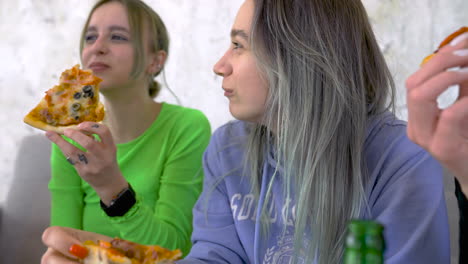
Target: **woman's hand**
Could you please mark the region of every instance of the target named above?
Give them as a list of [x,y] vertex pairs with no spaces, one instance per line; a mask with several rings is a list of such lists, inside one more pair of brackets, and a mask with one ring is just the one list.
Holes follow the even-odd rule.
[[89,240],[95,241],[100,240],[110,241],[111,238],[103,235],[70,228],[54,226],[55,227],[50,227],[45,230],[42,236],[43,243],[48,247],[48,249],[42,258],[41,264],[60,264],[79,263],[78,258],[70,253],[70,248],[74,245],[81,245],[84,241]]
[[[122,175],[118,166],[116,158],[116,147],[109,129],[104,125],[92,122],[83,122],[77,126],[77,129],[68,129],[64,131],[64,135],[81,145],[86,151],[81,150],[65,140],[59,134],[49,131],[45,135],[59,147],[67,158],[67,161],[74,166],[81,177],[92,186],[105,204],[109,204],[113,197],[129,185]],[[100,141],[94,138],[93,134],[99,135]]]
[[[468,32],[456,38],[451,44],[439,50],[436,55],[421,68],[407,79],[406,84],[407,89],[408,123],[407,132],[410,139],[427,150],[458,178],[464,193],[468,195]],[[459,85],[459,95],[455,103],[444,109],[438,108],[437,97],[452,85]],[[460,67],[454,71],[453,67]]]

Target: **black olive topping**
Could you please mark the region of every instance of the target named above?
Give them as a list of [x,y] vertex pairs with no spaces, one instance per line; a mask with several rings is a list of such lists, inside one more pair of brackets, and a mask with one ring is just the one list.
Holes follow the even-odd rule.
[[92,92],[88,92],[83,95],[84,98],[90,97],[91,98],[95,97],[94,96],[94,92],[90,91]]
[[84,86],[82,90],[83,90],[84,93],[87,93],[92,92],[93,89],[91,85],[87,85],[85,86]]
[[76,103],[72,104],[72,110],[74,111],[78,111],[80,109],[81,105],[79,103]]

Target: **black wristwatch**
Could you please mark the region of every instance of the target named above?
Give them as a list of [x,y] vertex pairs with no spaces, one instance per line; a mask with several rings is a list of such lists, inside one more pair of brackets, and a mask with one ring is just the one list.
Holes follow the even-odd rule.
[[109,206],[106,206],[102,201],[101,199],[100,204],[100,205],[103,211],[110,217],[121,216],[125,215],[133,206],[136,202],[136,196],[135,192],[131,186],[132,185],[128,184],[128,187],[123,190],[111,201]]

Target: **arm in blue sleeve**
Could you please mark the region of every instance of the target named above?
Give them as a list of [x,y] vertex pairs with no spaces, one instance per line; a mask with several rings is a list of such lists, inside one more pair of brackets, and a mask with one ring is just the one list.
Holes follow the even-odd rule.
[[384,235],[386,243],[385,258],[385,264],[392,264],[410,263],[415,264],[438,263],[449,263],[450,253],[449,231],[443,186],[442,169],[438,163],[424,151],[420,151],[408,158],[409,155],[401,154],[395,157],[386,165],[391,169],[386,169],[380,177],[373,189],[371,196],[370,203],[373,218],[382,223],[385,227]]
[[215,146],[215,140],[214,136],[207,150],[204,155],[203,163],[205,176],[203,192],[196,204],[193,211],[194,218],[192,239],[193,245],[191,251],[185,260],[177,262],[183,264],[194,263],[248,263],[248,258],[239,240],[228,197],[225,188],[224,181],[220,180],[227,172],[223,172],[217,167],[218,163],[217,156],[221,154]]

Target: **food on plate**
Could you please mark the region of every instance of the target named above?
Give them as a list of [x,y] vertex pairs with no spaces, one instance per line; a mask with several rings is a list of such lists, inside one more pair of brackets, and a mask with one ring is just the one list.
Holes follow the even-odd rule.
[[73,127],[84,121],[99,122],[103,120],[105,112],[104,107],[99,98],[99,84],[103,80],[94,75],[91,70],[81,70],[77,64],[73,68],[65,70],[61,75],[59,84],[45,92],[45,95],[36,107],[29,112],[24,118],[24,122],[36,128],[47,131],[49,130],[61,133],[67,128]]

